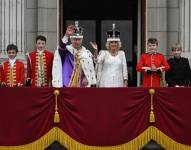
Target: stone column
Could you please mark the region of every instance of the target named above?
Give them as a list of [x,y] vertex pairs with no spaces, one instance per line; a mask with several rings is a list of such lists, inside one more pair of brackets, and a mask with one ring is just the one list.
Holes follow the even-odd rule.
[[180,0],[180,14],[181,18],[180,23],[180,30],[181,40],[181,44],[183,48],[183,56],[188,57],[191,63],[191,1],[189,0]]
[[162,53],[165,55],[166,55],[167,45],[167,0],[147,0],[147,38],[149,38],[153,37],[158,39],[159,43],[158,52]]
[[167,58],[170,58],[171,56],[171,51],[172,45],[176,44],[174,43],[180,42],[180,33],[179,35],[180,31],[180,11],[179,0],[168,0],[167,3]]
[[9,0],[11,1],[5,0],[1,0],[1,16],[2,14],[1,21],[1,27],[2,35],[1,39],[2,51],[2,58],[6,58],[6,48],[8,44],[15,44],[17,45],[19,50],[18,57],[24,55],[24,0]]
[[56,49],[57,45],[57,22],[58,24],[57,17],[57,0],[38,0],[37,11],[38,9],[37,19],[38,17],[37,34],[39,34],[44,35],[47,39],[47,46],[48,50],[50,50],[54,51]]

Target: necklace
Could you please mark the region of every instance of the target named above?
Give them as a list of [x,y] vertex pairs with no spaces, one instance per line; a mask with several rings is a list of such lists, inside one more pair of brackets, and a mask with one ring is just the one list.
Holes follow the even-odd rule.
[[115,51],[113,52],[109,51],[109,53],[113,56],[117,56],[118,52],[119,51]]

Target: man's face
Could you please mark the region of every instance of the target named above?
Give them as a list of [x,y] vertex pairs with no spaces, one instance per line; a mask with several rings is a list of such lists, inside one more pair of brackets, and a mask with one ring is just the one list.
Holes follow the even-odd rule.
[[182,50],[180,48],[177,48],[173,49],[172,53],[174,57],[179,58],[180,58]]
[[36,44],[36,48],[39,50],[45,50],[46,46],[46,42],[39,39],[40,40],[37,40]]
[[158,45],[156,44],[148,43],[148,50],[146,50],[150,53],[156,53]]
[[81,47],[83,39],[81,38],[71,38],[71,42],[73,47],[76,49],[82,48]]
[[8,50],[7,55],[8,53],[8,57],[11,59],[14,59],[16,56],[17,55],[16,50],[12,49],[13,50]]

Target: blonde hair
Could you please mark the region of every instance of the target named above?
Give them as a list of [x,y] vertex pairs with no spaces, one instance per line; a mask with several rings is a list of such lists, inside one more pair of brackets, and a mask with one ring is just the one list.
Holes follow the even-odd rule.
[[180,49],[182,52],[182,48],[180,43],[176,43],[176,44],[172,46],[171,50],[173,51],[177,49]]
[[[111,41],[107,41],[105,47],[106,45],[107,50],[111,49],[110,48],[110,45]],[[122,42],[119,41],[117,42],[118,46],[117,50],[119,50],[122,46]]]

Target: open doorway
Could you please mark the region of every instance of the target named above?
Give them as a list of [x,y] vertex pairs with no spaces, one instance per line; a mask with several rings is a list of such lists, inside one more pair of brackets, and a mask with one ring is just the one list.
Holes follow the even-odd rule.
[[[115,23],[117,28],[121,33],[122,48],[125,52],[126,56],[129,75],[129,86],[137,86],[137,74],[136,69],[137,59],[138,39],[140,38],[142,42],[140,47],[144,47],[145,35],[145,16],[144,18],[145,6],[146,0],[126,0],[128,1],[120,0],[116,1],[115,3],[109,0],[103,0],[93,1],[85,0],[81,1],[71,0],[59,0],[59,37],[61,38],[65,32],[67,24],[74,24],[74,21],[79,21],[79,23],[84,29],[85,38],[83,44],[88,49],[92,50],[92,49],[89,43],[91,41],[95,41],[99,45],[99,49],[105,49],[106,36],[105,32],[111,28],[113,23]],[[141,34],[138,33],[139,23],[141,26]],[[139,17],[139,13],[141,10],[141,20]],[[141,2],[141,8],[138,7]]]

